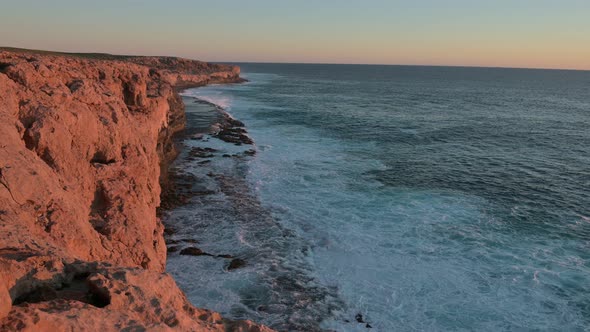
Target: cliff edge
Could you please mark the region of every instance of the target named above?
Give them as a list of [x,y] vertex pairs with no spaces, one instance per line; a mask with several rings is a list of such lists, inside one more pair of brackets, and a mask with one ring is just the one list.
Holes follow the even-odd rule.
[[165,274],[166,248],[163,237],[164,227],[155,214],[160,202],[160,169],[176,154],[170,137],[184,127],[183,103],[174,88],[239,81],[239,68],[170,57],[97,57],[0,50],[0,330],[39,331],[74,330],[78,331],[159,330],[218,331],[271,331],[265,327],[246,321],[230,321],[213,312],[193,307],[169,275]]

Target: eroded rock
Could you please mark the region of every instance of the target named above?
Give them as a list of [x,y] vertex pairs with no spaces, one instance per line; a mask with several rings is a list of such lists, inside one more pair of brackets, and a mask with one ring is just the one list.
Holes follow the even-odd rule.
[[[176,156],[172,136],[184,127],[183,104],[175,88],[239,80],[239,68],[174,58],[101,56],[100,60],[60,55],[9,52],[0,50],[0,235],[0,330],[52,331],[67,330],[85,331],[146,330],[168,330],[223,331],[228,323],[217,314],[192,307],[170,277],[163,273],[167,251],[163,237],[164,227],[155,212],[160,203],[161,184],[166,189],[168,162]],[[248,322],[236,322],[245,331],[267,329]]]

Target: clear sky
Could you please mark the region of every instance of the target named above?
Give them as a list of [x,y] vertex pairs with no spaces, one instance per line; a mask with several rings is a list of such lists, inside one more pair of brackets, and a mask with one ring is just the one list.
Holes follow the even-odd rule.
[[170,0],[166,1],[112,0],[93,1],[79,0],[0,0],[0,45],[29,48],[69,51],[153,55],[173,55],[212,61],[297,62],[449,65],[590,69],[590,0],[356,0],[212,0],[208,1]]

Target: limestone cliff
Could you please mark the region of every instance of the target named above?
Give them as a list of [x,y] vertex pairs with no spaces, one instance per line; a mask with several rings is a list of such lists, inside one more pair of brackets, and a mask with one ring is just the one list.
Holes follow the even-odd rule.
[[142,57],[117,57],[109,58],[0,51],[0,330],[93,330],[178,330],[205,331],[232,330],[255,331],[267,329],[248,322],[229,322],[212,312],[192,307],[171,278],[164,271],[166,256],[162,224],[156,215],[156,208],[160,203],[160,166],[175,155],[170,137],[184,126],[183,105],[174,88],[201,85],[213,82],[239,82],[239,68],[176,58]]

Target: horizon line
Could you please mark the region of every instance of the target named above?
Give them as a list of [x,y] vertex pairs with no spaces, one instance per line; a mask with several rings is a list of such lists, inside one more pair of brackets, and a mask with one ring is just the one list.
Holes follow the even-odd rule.
[[380,66],[416,67],[448,67],[457,68],[502,69],[536,70],[570,71],[575,71],[590,72],[590,69],[566,68],[542,67],[521,67],[499,66],[473,65],[455,65],[433,64],[392,64],[370,63],[348,63],[326,62],[284,62],[280,61],[276,62],[272,62],[264,61],[260,62],[254,61],[223,61],[203,60],[207,62],[226,64],[232,64],[236,63],[241,64],[290,64],[297,65],[301,64],[308,65],[335,65]]
[[538,67],[524,67],[473,65],[455,65],[433,64],[396,64],[374,63],[350,63],[328,62],[310,62],[270,61],[227,61],[205,60],[185,57],[183,56],[157,55],[125,54],[117,54],[97,51],[87,52],[62,51],[54,50],[46,50],[32,49],[9,46],[0,46],[0,50],[33,52],[44,52],[59,53],[63,55],[89,54],[100,54],[114,56],[140,56],[173,57],[184,58],[192,60],[214,63],[231,64],[237,63],[250,64],[291,64],[295,65],[299,64],[310,65],[347,65],[370,66],[382,66],[415,67],[439,67],[493,69],[508,69],[533,70],[573,71],[590,72],[590,68],[586,69],[572,68]]

